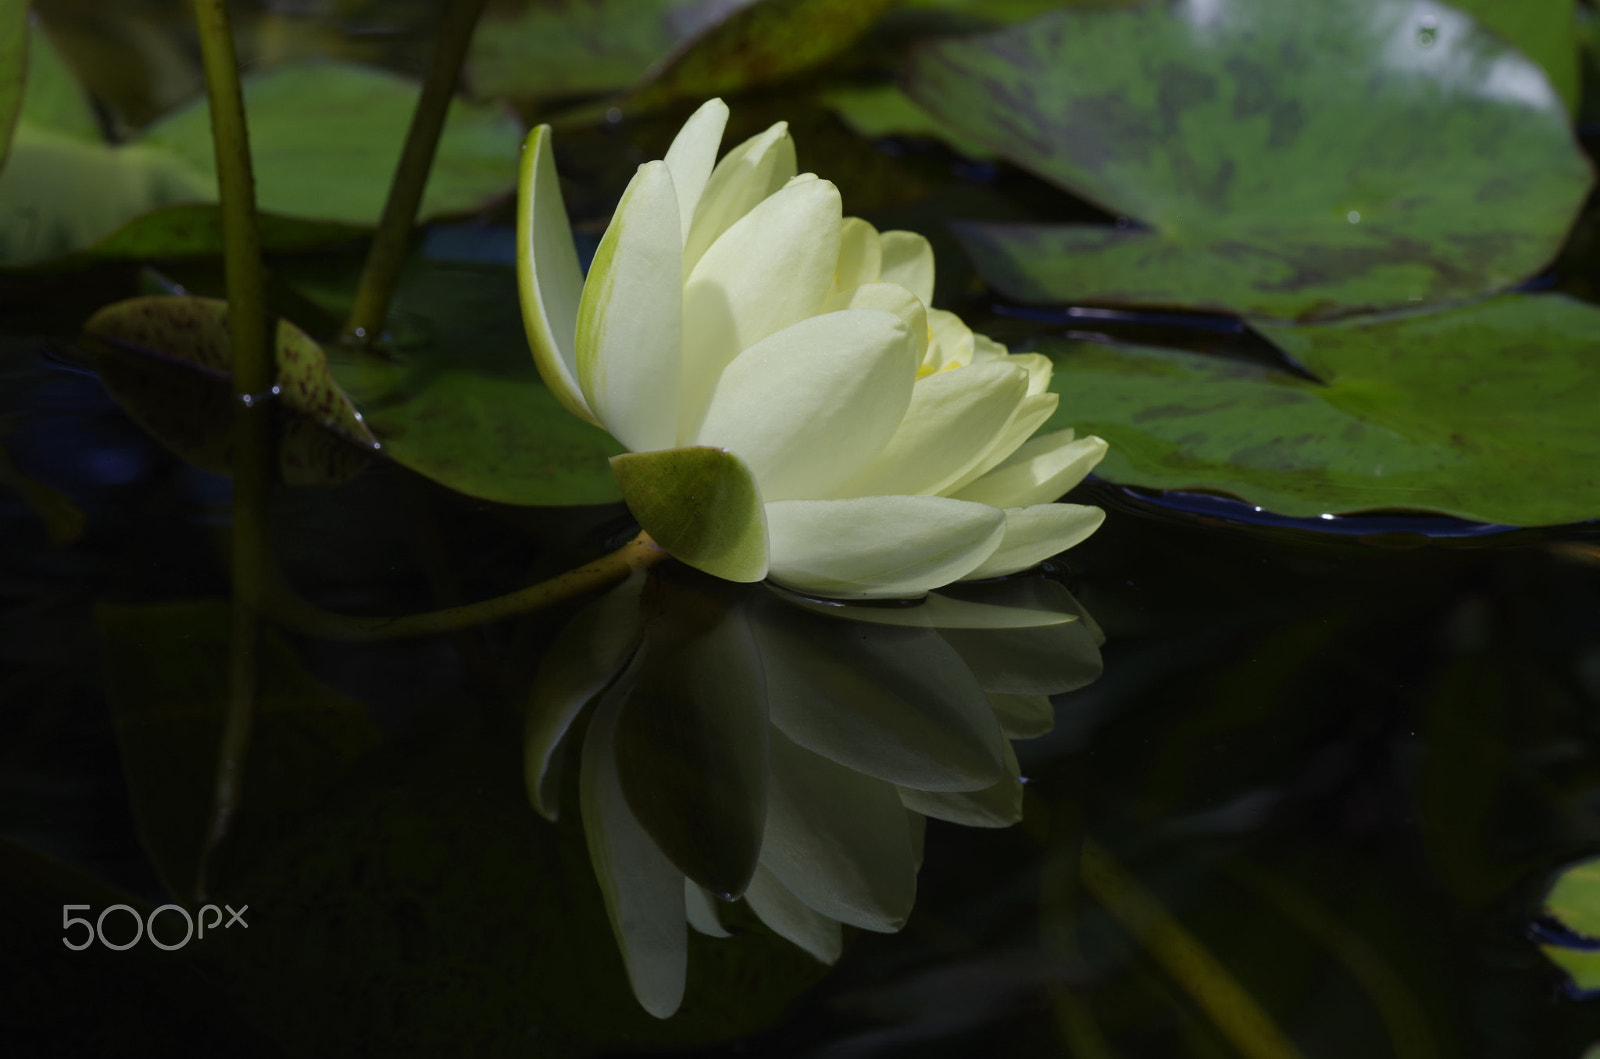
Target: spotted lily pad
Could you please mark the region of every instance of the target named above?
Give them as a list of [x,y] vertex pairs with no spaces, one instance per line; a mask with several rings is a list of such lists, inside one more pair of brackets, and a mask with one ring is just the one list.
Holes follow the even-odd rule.
[[[179,457],[215,473],[230,473],[235,422],[227,303],[214,299],[155,295],[115,303],[97,312],[84,326],[106,387],[131,416]],[[333,484],[347,479],[364,468],[369,454],[378,447],[361,416],[333,380],[322,347],[292,324],[280,319],[277,329],[278,400],[287,412],[280,431],[279,468],[286,485]]]
[[1324,381],[1318,383],[1253,363],[1156,348],[1071,342],[1045,347],[1056,362],[1052,387],[1063,396],[1048,430],[1066,425],[1107,438],[1111,450],[1097,473],[1117,483],[1159,488],[1195,488],[1227,493],[1282,514],[1300,517],[1374,509],[1418,509],[1513,525],[1557,524],[1600,517],[1600,423],[1594,395],[1600,392],[1600,308],[1557,295],[1506,295],[1464,308],[1303,326],[1263,326],[1260,330]]
[[966,224],[956,231],[987,280],[1019,300],[1164,304],[1300,319],[1469,297],[1503,289],[1542,268],[1553,258],[1592,181],[1591,167],[1576,147],[1561,100],[1538,65],[1452,7],[1425,0],[1170,0],[1130,9],[1065,10],[985,35],[928,44],[912,54],[904,82],[911,96],[942,120],[1034,173],[1130,219],[1128,226]]

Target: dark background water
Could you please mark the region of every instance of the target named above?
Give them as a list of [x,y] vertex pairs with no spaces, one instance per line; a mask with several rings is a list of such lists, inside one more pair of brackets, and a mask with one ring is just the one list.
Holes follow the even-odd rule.
[[[1240,1053],[1161,956],[1166,940],[1126,929],[1083,884],[1083,858],[1108,858],[1137,879],[1308,1057],[1578,1057],[1600,1039],[1600,1008],[1568,993],[1529,932],[1553,870],[1600,849],[1600,526],[1522,530],[1395,514],[1318,525],[1199,496],[1152,496],[1092,480],[1067,499],[1107,507],[1106,526],[1058,565],[1107,635],[1103,679],[1058,701],[1055,731],[1017,746],[1028,783],[1024,823],[1000,832],[930,823],[916,913],[899,935],[854,934],[838,967],[825,973],[745,924],[727,960],[700,946],[685,1016],[659,1027],[632,1006],[573,823],[543,825],[520,798],[519,697],[560,614],[415,643],[344,645],[288,637],[288,652],[320,690],[281,693],[286,707],[336,713],[328,691],[370,717],[369,744],[315,725],[272,735],[294,766],[279,775],[254,751],[258,789],[303,798],[256,822],[237,870],[255,897],[249,941],[202,952],[68,952],[61,944],[61,904],[166,901],[160,822],[206,788],[184,783],[210,722],[189,713],[130,715],[127,671],[108,660],[142,652],[199,685],[224,644],[205,640],[205,618],[172,624],[155,611],[111,627],[95,607],[225,598],[228,481],[181,463],[127,419],[72,347],[81,321],[98,306],[152,287],[151,274],[124,265],[50,277],[0,277],[0,426],[16,466],[83,510],[85,529],[60,545],[14,490],[0,489],[0,956],[0,1047],[15,1055],[549,1054],[1230,1056]],[[273,501],[274,544],[291,580],[320,602],[353,612],[398,613],[499,593],[597,554],[627,528],[621,507],[525,510],[466,499],[382,461],[345,487],[278,491]],[[979,290],[941,224],[948,215],[1102,216],[1007,167],[971,166],[926,141],[857,142],[831,119],[806,112],[847,196],[875,224],[923,229],[940,249],[941,299],[1008,340],[1091,330],[1248,357],[1268,356],[1230,321],[1024,313]],[[659,146],[667,121],[596,129],[562,157],[590,198],[571,203],[581,225],[603,223],[628,168]],[[504,243],[504,207],[435,237],[487,269]],[[198,290],[217,278],[214,264],[160,263]],[[878,190],[910,175],[924,182],[913,200]],[[419,65],[400,33],[388,61]],[[340,244],[323,256],[359,261],[359,244]]]

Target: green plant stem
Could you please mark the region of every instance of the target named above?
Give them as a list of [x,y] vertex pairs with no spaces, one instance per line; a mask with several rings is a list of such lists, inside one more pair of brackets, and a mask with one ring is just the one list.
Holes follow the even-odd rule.
[[1187,993],[1237,1051],[1247,1059],[1302,1059],[1302,1053],[1230,972],[1177,919],[1104,849],[1085,836],[1080,847],[1080,877],[1084,890],[1102,905],[1123,928],[1134,937],[1166,972]]
[[372,641],[426,636],[452,632],[546,608],[619,582],[634,571],[646,568],[670,557],[647,534],[641,533],[623,547],[581,567],[507,595],[447,609],[397,617],[382,616],[370,617],[343,615],[324,610],[299,598],[283,584],[272,586],[265,610],[279,623],[293,631],[324,639],[352,641]]
[[382,332],[439,141],[472,35],[487,0],[453,0],[439,29],[436,48],[413,118],[377,231],[372,242],[350,313],[341,335],[341,343],[360,346],[369,343]]
[[231,571],[234,591],[230,651],[230,692],[218,760],[212,810],[196,883],[197,897],[205,899],[213,851],[228,833],[239,804],[254,715],[258,681],[259,607],[266,581],[266,502],[271,472],[271,402],[267,400],[275,383],[276,367],[269,342],[248,135],[236,56],[225,0],[194,0],[215,147],[222,215],[234,394],[234,427]]

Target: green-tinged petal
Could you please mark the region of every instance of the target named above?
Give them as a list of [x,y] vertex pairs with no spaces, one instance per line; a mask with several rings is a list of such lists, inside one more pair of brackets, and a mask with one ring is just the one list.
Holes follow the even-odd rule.
[[957,498],[1006,508],[1031,506],[1056,500],[1078,484],[1104,457],[1108,445],[1102,439],[1092,436],[1076,440],[1071,429],[1040,436],[1027,441],[1004,461],[981,477],[957,489],[951,494]]
[[737,356],[720,375],[695,442],[736,452],[755,477],[762,498],[767,501],[831,495],[872,460],[893,435],[910,402],[916,359],[915,339],[899,317],[878,309],[836,311],[805,319],[767,337]]
[[974,360],[988,360],[1008,356],[1008,351],[1006,346],[985,335],[974,332]]
[[585,398],[601,425],[632,451],[667,449],[676,443],[682,356],[683,299],[677,194],[666,163],[658,161],[641,166],[626,190],[596,252],[579,306],[576,339],[577,378]]
[[854,603],[833,599],[816,599],[794,594],[770,584],[767,588],[790,605],[840,621],[925,629],[993,629],[1032,628],[1079,620],[1079,615],[1069,610],[1055,610],[1051,604],[1012,605],[949,597],[941,592],[933,592],[914,600],[896,600],[896,606]]
[[1008,827],[1021,820],[1023,808],[1023,788],[1018,761],[1010,743],[1004,742],[1004,776],[985,790],[970,792],[951,792],[929,791],[902,788],[899,792],[902,804],[915,813],[968,826],[994,828]]
[[881,263],[879,279],[903,285],[927,305],[932,306],[935,269],[932,249],[927,239],[921,235],[910,231],[891,230],[880,233]]
[[1054,706],[1047,695],[1029,695],[998,693],[990,692],[988,700],[996,715],[1005,736],[1009,739],[1024,739],[1040,737],[1054,728]]
[[834,500],[780,501],[766,505],[771,561],[768,575],[779,584],[807,594],[844,598],[898,598],[915,596],[966,576],[990,555],[1003,537],[1005,518],[1000,509],[937,497],[893,495]]
[[1105,512],[1098,507],[1055,503],[1046,503],[1005,509],[1006,527],[1004,539],[992,554],[968,576],[973,579],[1001,576],[1022,571],[1087,539],[1104,522]]
[[1021,630],[943,630],[941,635],[959,652],[981,686],[988,692],[1010,695],[1048,695],[1069,692],[1088,685],[1100,676],[1103,666],[1092,623],[1082,620],[1059,625]]
[[718,901],[703,888],[686,877],[684,881],[687,921],[699,933],[723,939],[732,935],[722,924],[718,907]]
[[959,496],[963,499],[971,499],[962,495],[962,490],[1011,457],[1055,412],[1059,403],[1059,396],[1053,393],[1034,393],[1027,396],[1020,402],[1016,413],[979,462],[953,483],[941,491],[944,495]]
[[818,615],[786,604],[773,594],[758,601],[753,624],[761,652],[772,724],[797,744],[854,770],[898,785],[933,790],[980,790],[996,782],[1000,776],[1003,736],[985,695],[959,654],[934,630],[855,623]]
[[925,374],[955,366],[964,366],[972,362],[975,350],[975,335],[968,326],[954,313],[944,310],[930,310],[928,314],[931,336],[922,367]]
[[771,738],[771,770],[767,825],[760,861],[779,882],[807,906],[835,920],[870,930],[892,932],[902,927],[915,899],[915,870],[905,811],[893,786],[838,765],[774,732]]
[[621,787],[636,818],[681,873],[725,900],[737,899],[748,883],[760,849],[766,810],[768,720],[760,659],[741,601],[741,590],[703,579],[683,580],[657,572],[645,589],[646,632],[634,662],[608,695],[623,702],[614,734]]
[[684,245],[683,267],[686,274],[693,269],[705,252],[726,230],[763,200],[785,186],[797,171],[795,149],[785,122],[779,122],[732,149],[713,169],[701,196]]
[[722,99],[711,99],[697,109],[680,130],[666,153],[664,160],[672,175],[674,187],[677,193],[682,238],[687,241],[699,202],[715,163],[729,111]]
[[911,403],[899,430],[870,466],[841,490],[842,496],[868,496],[898,494],[938,494],[956,482],[980,462],[1006,430],[1027,394],[1027,372],[1003,362],[993,362],[929,375],[915,382]]
[[[1023,368],[1029,373],[1029,396],[1045,393],[1053,374],[1053,363],[1048,356],[1038,353],[1005,354],[1005,347],[996,345],[1002,356],[1007,356],[1008,362]],[[975,335],[975,339],[984,337]]]
[[553,822],[558,816],[563,741],[577,715],[619,675],[638,646],[641,627],[639,600],[645,577],[637,573],[574,615],[552,642],[541,661],[531,689],[524,731],[524,768],[529,798],[536,810]]
[[927,348],[929,337],[928,314],[922,303],[906,289],[896,284],[875,282],[869,282],[833,293],[823,302],[822,311],[829,312],[853,309],[874,309],[892,313],[903,321],[915,339],[917,357],[908,376],[908,387]]
[[610,695],[601,701],[584,742],[580,780],[582,813],[590,855],[634,993],[643,1007],[658,1019],[671,1016],[682,1002],[687,968],[687,935],[683,877],[655,844],[630,810],[620,784],[612,743],[622,699]]
[[775,933],[796,945],[823,963],[833,965],[842,953],[843,942],[840,924],[808,906],[785,887],[764,867],[758,867],[744,898],[752,910]]
[[517,270],[523,321],[536,365],[548,388],[566,410],[591,423],[598,423],[577,383],[576,328],[584,283],[555,167],[549,125],[540,125],[530,132],[524,144],[519,180],[517,220]]
[[768,572],[768,536],[766,517],[756,482],[749,468],[733,453],[714,448],[695,447],[643,453],[623,453],[610,461],[629,509],[658,545],[684,563],[725,580],[748,583],[761,580]]
[[840,291],[847,292],[857,286],[878,281],[882,267],[882,255],[878,231],[869,222],[857,217],[847,217],[842,221],[840,254],[835,269],[835,285]]
[[816,313],[832,287],[833,268],[838,256],[841,209],[838,190],[826,180],[795,181],[764,200],[730,226],[704,254],[689,275],[682,291],[684,339],[681,438],[694,437],[719,373],[739,354],[761,340]]

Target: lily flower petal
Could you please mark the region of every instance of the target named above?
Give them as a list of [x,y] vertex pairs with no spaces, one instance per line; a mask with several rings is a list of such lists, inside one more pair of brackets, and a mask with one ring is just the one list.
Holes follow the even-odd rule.
[[530,691],[524,738],[524,772],[531,803],[547,820],[557,820],[562,743],[576,716],[617,677],[637,649],[642,632],[638,607],[644,576],[638,573],[582,609],[563,627],[542,660]]
[[[955,481],[940,491],[945,495],[958,496],[963,488],[1010,458],[1027,439],[1055,413],[1060,399],[1054,392],[1025,395],[1011,421],[991,445],[980,461]],[[1022,506],[1018,505],[994,505],[999,506]]]
[[1004,535],[1005,515],[994,507],[931,496],[892,495],[833,500],[791,500],[766,504],[770,557],[769,576],[779,584],[803,593],[844,598],[909,598],[963,578],[990,556]]
[[620,784],[613,747],[617,719],[625,700],[619,696],[606,696],[597,709],[584,742],[580,779],[581,805],[590,856],[634,993],[644,1008],[658,1018],[667,1018],[677,1010],[683,998],[687,966],[687,936],[683,876],[657,847],[628,806]]
[[1050,732],[1054,726],[1054,707],[1049,696],[1041,694],[1018,694],[991,692],[986,695],[1007,739],[1026,739],[1040,737]]
[[701,195],[684,243],[683,268],[688,275],[708,248],[730,227],[759,203],[786,185],[797,173],[795,148],[785,122],[779,122],[732,149],[713,169]]
[[676,191],[667,164],[657,161],[641,166],[623,196],[596,253],[579,305],[576,339],[578,381],[586,401],[604,427],[628,449],[638,452],[670,448],[675,444],[682,369],[682,325],[681,238]]
[[540,375],[559,403],[571,413],[592,424],[599,425],[577,382],[575,331],[584,283],[553,159],[550,125],[541,125],[530,131],[523,149],[520,167],[517,219],[517,274],[525,331]]
[[976,480],[953,491],[952,495],[957,498],[1004,508],[1027,507],[1054,501],[1078,484],[1104,456],[1108,445],[1095,435],[1076,440],[1072,430],[1066,430],[1036,437],[1021,445],[1005,460]]
[[[834,265],[838,258],[841,209],[838,191],[830,182],[812,179],[792,183],[765,199],[727,229],[698,262],[682,287],[684,345],[681,436],[685,442],[696,434],[718,374],[739,354],[759,341],[817,312],[830,290]],[[676,396],[676,391],[654,395],[662,404]]]
[[1003,541],[987,559],[967,576],[973,579],[1002,576],[1026,569],[1081,542],[1098,529],[1106,515],[1099,507],[1054,503],[1043,503],[1025,507],[1005,509],[1006,530]]
[[910,402],[916,361],[913,334],[897,316],[875,309],[855,309],[809,317],[759,341],[736,357],[721,374],[694,443],[720,447],[739,454],[756,478],[762,498],[767,501],[827,495],[866,466],[888,442]]
[[831,918],[869,930],[892,932],[902,927],[915,899],[915,870],[906,815],[893,786],[834,763],[773,732],[771,736],[771,770],[769,808],[760,862],[782,885],[811,908]]
[[1003,736],[988,699],[960,655],[935,630],[909,627],[877,627],[867,636],[852,621],[817,615],[769,597],[753,624],[760,645],[771,723],[799,745],[854,770],[900,786],[934,790],[981,790],[1000,779]]
[[899,285],[874,281],[832,293],[821,306],[823,313],[851,309],[875,309],[890,312],[901,318],[916,340],[917,359],[913,364],[913,372],[921,362],[929,343],[928,313],[922,303],[907,290]]
[[930,375],[916,381],[906,418],[881,454],[858,476],[840,490],[842,496],[940,493],[981,461],[1011,422],[1026,394],[1027,372],[1001,361]]
[[678,200],[682,238],[687,241],[699,202],[715,163],[718,149],[729,113],[727,106],[721,99],[712,99],[698,108],[676,135],[664,158],[671,173]]
[[722,925],[717,900],[705,889],[686,877],[684,881],[685,889],[686,915],[689,925],[699,933],[712,937],[725,938],[731,936],[731,932]]
[[770,871],[759,865],[744,898],[762,922],[777,934],[793,943],[823,963],[833,965],[842,953],[843,941],[840,923],[812,909],[781,884]]
[[1004,741],[1004,775],[999,781],[984,790],[972,792],[927,791],[902,788],[899,792],[902,803],[910,810],[925,816],[974,827],[999,828],[1008,827],[1023,819],[1023,788],[1018,760],[1009,741]]
[[857,217],[845,217],[842,223],[840,256],[835,267],[835,285],[838,290],[847,292],[858,286],[879,281],[882,268],[882,255],[879,233],[869,222]]
[[927,305],[932,305],[935,270],[935,263],[931,245],[924,236],[910,231],[891,230],[880,233],[881,261],[880,280],[900,284],[908,289]]

